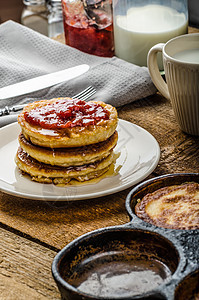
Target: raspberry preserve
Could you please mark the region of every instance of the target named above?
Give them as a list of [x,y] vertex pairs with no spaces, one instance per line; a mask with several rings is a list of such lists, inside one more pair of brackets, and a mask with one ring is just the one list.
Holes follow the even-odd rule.
[[30,111],[24,113],[24,117],[27,122],[35,126],[39,126],[46,129],[57,129],[72,128],[76,126],[85,127],[92,125],[96,125],[99,121],[104,120],[108,120],[110,115],[108,110],[107,110],[99,104],[91,102],[85,103],[87,102],[77,99],[59,99],[56,101],[42,106],[38,106],[34,108]]
[[64,21],[65,43],[68,45],[87,53],[105,57],[112,57],[114,54],[114,45],[113,30],[111,8],[110,10],[111,4],[109,2],[109,10],[106,5],[106,8],[101,7],[104,2],[100,2],[100,7],[96,7],[93,3],[98,0],[87,0],[85,4],[89,4],[89,1],[92,1],[92,6],[96,8],[85,11],[85,7],[83,4],[85,1],[77,0],[72,1],[66,0],[62,0],[63,16]]

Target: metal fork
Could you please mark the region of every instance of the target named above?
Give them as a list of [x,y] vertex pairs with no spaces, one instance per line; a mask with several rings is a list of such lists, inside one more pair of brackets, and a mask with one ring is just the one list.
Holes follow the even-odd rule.
[[[86,100],[90,98],[90,97],[96,93],[96,89],[94,87],[90,86],[88,86],[88,87],[79,93],[71,97],[71,98],[76,99]],[[0,116],[8,115],[12,112],[16,112],[21,110],[29,103],[25,103],[25,104],[18,105],[10,107],[8,106],[6,106],[2,109],[0,109]]]
[[77,99],[86,100],[90,98],[90,97],[96,93],[96,89],[94,87],[90,86],[88,87],[79,93],[71,97],[74,99],[77,98]]

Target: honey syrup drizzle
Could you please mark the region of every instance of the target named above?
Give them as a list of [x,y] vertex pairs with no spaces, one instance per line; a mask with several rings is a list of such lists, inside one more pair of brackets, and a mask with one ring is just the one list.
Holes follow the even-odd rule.
[[122,166],[123,165],[118,165],[116,164],[116,160],[119,158],[120,154],[121,153],[114,153],[114,160],[108,168],[108,170],[100,176],[89,180],[87,181],[83,181],[83,182],[73,179],[68,183],[67,182],[66,186],[69,185],[77,186],[88,185],[96,184],[102,180],[102,179],[115,176],[118,175],[119,172]]

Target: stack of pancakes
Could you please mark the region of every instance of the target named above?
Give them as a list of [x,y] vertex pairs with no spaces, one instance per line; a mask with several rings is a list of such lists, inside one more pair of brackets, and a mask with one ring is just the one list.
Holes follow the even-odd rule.
[[32,180],[43,183],[53,183],[57,185],[65,185],[74,179],[78,181],[86,181],[94,178],[99,177],[107,171],[116,158],[113,149],[117,143],[118,135],[116,130],[117,124],[117,112],[115,108],[109,105],[99,101],[95,101],[85,102],[77,99],[65,98],[57,98],[55,99],[38,101],[27,105],[18,117],[18,122],[21,127],[21,132],[19,136],[19,147],[17,152],[15,161],[20,170],[31,176]]

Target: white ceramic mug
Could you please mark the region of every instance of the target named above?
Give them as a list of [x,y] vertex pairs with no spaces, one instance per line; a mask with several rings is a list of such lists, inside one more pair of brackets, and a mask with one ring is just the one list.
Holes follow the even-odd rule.
[[[158,44],[151,48],[148,54],[147,63],[151,77],[155,85],[162,95],[171,101],[175,116],[181,129],[187,133],[195,135],[199,135],[199,32],[194,34],[188,34],[176,37],[170,40],[165,44]],[[157,52],[162,52],[166,83],[163,79],[159,71],[157,61]]]

